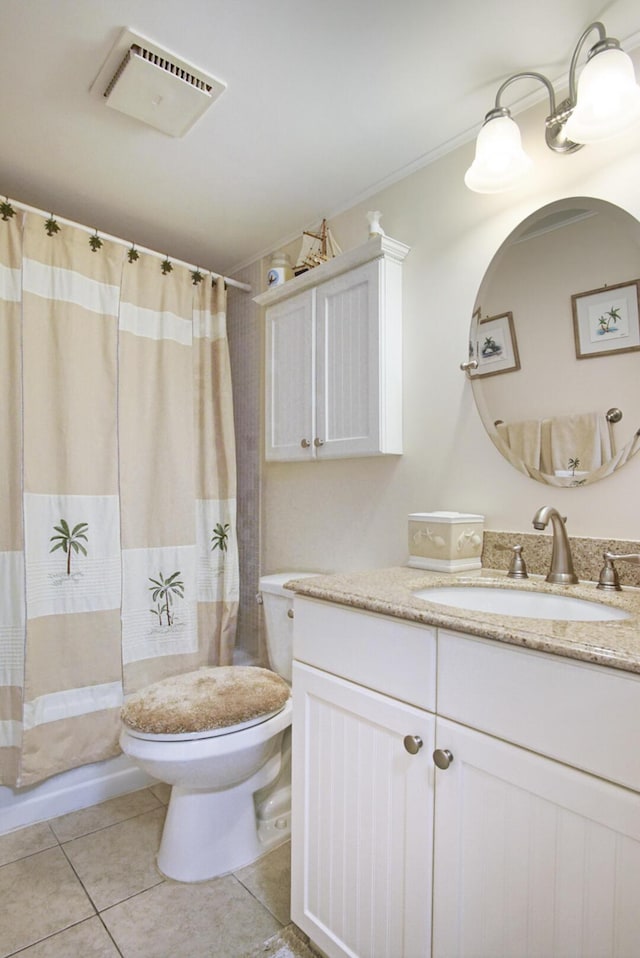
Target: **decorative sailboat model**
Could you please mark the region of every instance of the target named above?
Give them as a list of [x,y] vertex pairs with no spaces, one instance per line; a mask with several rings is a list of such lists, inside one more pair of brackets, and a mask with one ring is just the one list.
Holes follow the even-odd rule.
[[319,233],[304,231],[303,233],[301,250],[293,270],[296,276],[325,262],[339,255],[342,251],[333,237],[327,225],[327,221],[323,218]]

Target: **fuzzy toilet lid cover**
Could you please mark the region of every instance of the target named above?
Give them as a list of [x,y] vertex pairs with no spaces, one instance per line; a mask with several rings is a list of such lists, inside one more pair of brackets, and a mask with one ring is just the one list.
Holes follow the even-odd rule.
[[160,681],[132,695],[120,711],[123,722],[132,729],[145,733],[170,735],[211,730],[232,726],[278,711],[284,706],[290,695],[289,685],[277,674],[267,669],[251,666],[206,667]]

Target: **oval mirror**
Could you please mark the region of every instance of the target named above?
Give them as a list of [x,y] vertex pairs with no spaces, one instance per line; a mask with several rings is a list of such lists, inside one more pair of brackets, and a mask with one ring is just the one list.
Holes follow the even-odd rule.
[[559,486],[581,486],[606,477],[626,463],[640,447],[640,223],[627,212],[604,201],[579,196],[548,204],[522,222],[509,236],[494,257],[480,287],[472,319],[469,345],[470,375],[474,395],[483,423],[496,447],[516,469],[543,483]]

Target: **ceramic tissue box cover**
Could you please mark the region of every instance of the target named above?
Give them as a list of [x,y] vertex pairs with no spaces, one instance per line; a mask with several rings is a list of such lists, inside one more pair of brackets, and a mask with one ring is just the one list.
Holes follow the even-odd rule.
[[484,516],[454,512],[411,513],[408,518],[409,536],[409,566],[440,572],[459,572],[481,568]]

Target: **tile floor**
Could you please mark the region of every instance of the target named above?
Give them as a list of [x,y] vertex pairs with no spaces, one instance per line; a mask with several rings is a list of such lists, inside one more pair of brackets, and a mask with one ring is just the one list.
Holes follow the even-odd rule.
[[289,923],[290,847],[288,843],[268,853],[258,862],[231,875],[188,886],[165,878],[156,868],[155,860],[168,798],[168,787],[159,785],[109,800],[99,805],[0,836],[0,958],[17,955],[23,958],[242,958]]

